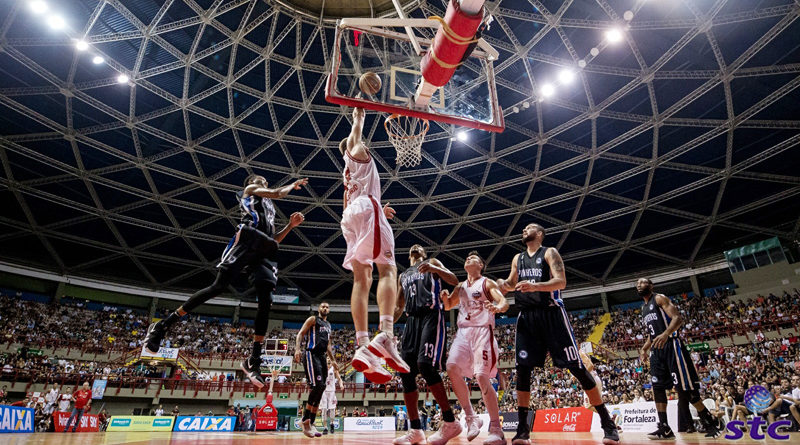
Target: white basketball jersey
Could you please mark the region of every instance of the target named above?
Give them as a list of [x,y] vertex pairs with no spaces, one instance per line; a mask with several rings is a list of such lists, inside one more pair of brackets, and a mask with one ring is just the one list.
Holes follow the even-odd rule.
[[329,367],[331,368],[328,368],[328,372],[326,380],[326,386],[325,391],[335,391],[336,387],[336,379],[333,367]]
[[485,302],[492,301],[485,286],[486,284],[486,277],[481,277],[470,285],[465,280],[458,289],[459,295],[459,300],[458,327],[464,327],[487,326],[494,328],[495,322],[495,315],[484,307]]
[[381,189],[380,180],[377,168],[371,156],[368,161],[363,161],[355,159],[346,151],[344,156],[345,166],[343,173],[345,192],[345,206],[347,206],[360,196],[372,196],[379,204],[381,200]]

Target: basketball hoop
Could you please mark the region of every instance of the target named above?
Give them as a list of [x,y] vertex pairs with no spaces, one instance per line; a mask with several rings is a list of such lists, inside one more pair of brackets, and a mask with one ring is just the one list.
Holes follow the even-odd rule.
[[396,165],[400,167],[414,167],[420,164],[422,159],[421,150],[421,146],[429,129],[429,120],[398,114],[393,114],[385,119],[384,126],[389,137],[390,142],[396,149],[397,154],[396,161]]

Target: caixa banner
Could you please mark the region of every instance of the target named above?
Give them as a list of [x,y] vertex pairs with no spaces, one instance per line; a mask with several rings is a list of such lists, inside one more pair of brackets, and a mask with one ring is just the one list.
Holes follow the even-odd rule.
[[175,424],[174,431],[189,432],[230,432],[234,431],[235,421],[236,417],[206,416],[201,417],[191,416],[178,416]]
[[592,411],[585,408],[580,407],[578,408],[565,408],[537,410],[535,414],[533,432],[589,432],[592,425]]
[[2,405],[0,405],[0,433],[34,433],[34,409]]

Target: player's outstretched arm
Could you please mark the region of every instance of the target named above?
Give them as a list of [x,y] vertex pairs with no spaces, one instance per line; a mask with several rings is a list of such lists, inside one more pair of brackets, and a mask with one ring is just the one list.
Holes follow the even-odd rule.
[[458,280],[454,273],[447,269],[438,259],[432,258],[430,260],[422,263],[418,268],[419,272],[424,273],[429,272],[436,275],[448,284],[454,286],[458,285]]
[[498,279],[497,284],[499,289],[504,295],[509,292],[514,291],[517,284],[518,270],[518,266],[519,254],[514,256],[514,257],[511,263],[511,268],[510,273],[507,279]]
[[546,292],[559,290],[563,290],[566,286],[565,268],[562,258],[556,249],[551,247],[545,253],[545,259],[550,267],[550,272],[551,278],[547,281],[536,283],[528,281],[517,283],[516,290],[523,292]]
[[303,186],[308,184],[308,178],[301,178],[291,183],[279,188],[274,189],[262,187],[252,184],[247,186],[244,191],[244,196],[248,196],[253,195],[271,199],[280,199],[285,197],[293,190],[300,190]]
[[509,305],[505,297],[500,290],[499,287],[495,281],[487,278],[485,285],[493,301],[487,301],[485,305],[486,309],[493,313],[504,313],[509,309]]
[[307,332],[311,329],[315,322],[315,316],[310,316],[304,323],[296,337],[296,341],[294,359],[295,363],[301,363],[302,351],[302,341]]
[[280,231],[276,234],[274,238],[276,242],[280,243],[291,230],[301,224],[304,220],[304,215],[300,212],[294,212],[290,217],[289,223]]
[[440,296],[442,300],[444,306],[444,310],[449,310],[459,306],[459,299],[457,294],[460,287],[461,283],[458,284],[452,293],[446,289],[442,289]]

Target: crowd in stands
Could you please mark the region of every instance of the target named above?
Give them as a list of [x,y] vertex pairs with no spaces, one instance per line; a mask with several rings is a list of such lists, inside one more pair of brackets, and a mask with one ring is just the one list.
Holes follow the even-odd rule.
[[[747,345],[731,346],[693,354],[701,375],[704,394],[715,401],[720,410],[731,410],[741,399],[743,390],[756,383],[773,386],[800,373],[800,354],[796,326],[800,325],[800,291],[794,290],[777,295],[758,296],[735,302],[725,290],[710,296],[672,298],[686,319],[681,334],[688,342],[718,338],[725,328],[735,327],[734,333],[749,332]],[[0,294],[0,343],[17,343],[47,346],[42,340],[69,343],[80,342],[101,350],[119,345],[137,349],[148,320],[146,315],[130,309],[106,306],[99,310],[90,309],[74,300],[45,304]],[[125,376],[140,377],[175,378],[167,368],[138,364],[126,367],[91,361],[74,361],[38,355],[24,349],[19,351],[0,348],[0,374],[23,371],[55,382],[61,375],[84,376],[104,376],[110,380]],[[248,352],[252,330],[250,326],[190,316],[179,322],[167,337],[165,346],[174,347],[201,357],[211,354],[242,356]],[[637,400],[652,401],[648,370],[637,359],[597,362],[597,371],[604,383],[604,392],[611,403],[621,403]],[[550,367],[535,373],[532,400],[536,408],[583,406],[583,394],[577,382],[565,371]],[[605,329],[603,343],[613,350],[631,349],[644,341],[639,309],[613,312],[612,322]],[[335,329],[331,336],[331,346],[338,364],[346,364],[352,359],[354,334],[353,329]],[[584,311],[569,314],[577,341],[582,341],[593,331],[600,311]],[[495,330],[502,360],[514,360],[514,324],[499,324]],[[514,386],[517,378],[513,369],[504,369],[504,377],[495,382],[504,392],[503,406],[510,409],[516,405]],[[181,378],[213,381],[238,379],[233,373],[201,373],[185,373]],[[269,337],[289,339],[289,355],[293,354],[295,330],[286,329],[269,332]],[[763,331],[776,326],[794,328],[775,340],[767,339]],[[385,391],[402,391],[401,379],[395,379],[378,388]],[[295,374],[280,381],[303,384],[302,374]],[[448,329],[449,342],[454,338],[455,326]]]

